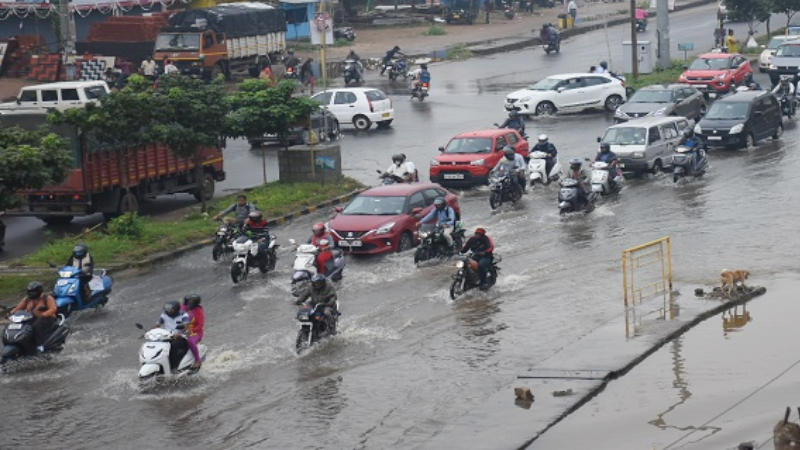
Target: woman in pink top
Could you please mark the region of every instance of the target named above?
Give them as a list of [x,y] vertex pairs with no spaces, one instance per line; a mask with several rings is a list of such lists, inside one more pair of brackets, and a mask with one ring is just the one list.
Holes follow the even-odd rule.
[[201,359],[197,345],[202,339],[205,319],[204,310],[200,305],[201,297],[195,293],[185,296],[182,308],[188,315],[190,320],[184,332],[190,350],[194,356],[195,362],[191,368],[198,369],[201,367]]

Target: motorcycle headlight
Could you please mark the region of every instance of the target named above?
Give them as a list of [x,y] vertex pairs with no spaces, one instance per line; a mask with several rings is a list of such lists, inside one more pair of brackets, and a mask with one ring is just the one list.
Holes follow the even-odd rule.
[[623,111],[619,108],[617,108],[615,112],[615,116],[625,118],[629,116]]
[[653,116],[663,116],[666,110],[666,108],[662,108],[648,114],[648,115]]
[[729,132],[731,134],[737,134],[742,132],[744,127],[744,124],[737,124],[732,127]]
[[430,165],[431,167],[438,166],[440,165],[439,161],[435,160],[431,160],[430,163]]
[[632,152],[631,155],[632,158],[644,158],[645,156],[645,152]]
[[223,227],[225,226],[219,228],[219,231],[224,233],[227,232],[227,227]]
[[309,319],[309,315],[306,313],[298,313],[297,318],[302,321],[306,321]]
[[395,222],[391,222],[382,226],[376,230],[375,234],[378,235],[385,234],[389,233],[395,224]]
[[480,165],[484,165],[485,161],[485,159],[479,159],[471,162],[470,165],[474,165],[476,166]]
[[702,129],[698,123],[696,126],[695,124],[694,130],[693,130],[695,134],[702,134]]
[[464,266],[464,261],[457,261],[456,263],[456,267],[459,268],[463,268]]
[[421,239],[425,239],[429,236],[429,232],[421,232],[420,231],[419,236]]

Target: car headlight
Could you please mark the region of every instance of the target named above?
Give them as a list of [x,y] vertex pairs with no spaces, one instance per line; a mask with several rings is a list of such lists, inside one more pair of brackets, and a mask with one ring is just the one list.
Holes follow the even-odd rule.
[[716,79],[723,79],[727,77],[729,73],[725,72],[715,76]]
[[769,66],[769,69],[772,70],[776,70],[777,68],[777,66],[776,65],[771,63]]
[[617,108],[615,112],[615,116],[625,118],[629,116],[623,111],[619,108]]
[[485,159],[477,159],[479,160],[475,160],[471,162],[470,161],[470,165],[476,165],[474,166],[484,165],[485,161]]
[[632,158],[644,158],[645,156],[645,152],[632,152],[631,155]]
[[737,134],[742,132],[744,127],[744,124],[737,124],[732,127],[729,132],[731,134]]
[[702,134],[702,129],[698,123],[696,126],[695,124],[694,130],[693,130],[695,134]]
[[681,74],[679,78],[679,80],[684,81],[688,78],[686,76],[685,74]]
[[525,103],[530,101],[531,100],[531,96],[526,96],[528,97],[524,97],[519,100],[520,103]]
[[432,167],[434,166],[438,166],[440,165],[439,161],[435,160],[431,160],[430,162],[430,166]]
[[666,108],[662,108],[657,110],[656,110],[649,113],[648,115],[653,116],[662,116],[665,114],[666,110]]
[[375,232],[376,235],[386,234],[390,232],[392,228],[395,224],[395,222],[391,222],[384,225],[377,229]]

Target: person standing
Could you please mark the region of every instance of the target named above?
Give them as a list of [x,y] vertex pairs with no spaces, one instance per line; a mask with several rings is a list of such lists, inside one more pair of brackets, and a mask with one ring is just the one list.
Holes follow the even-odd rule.
[[572,17],[573,21],[573,25],[574,27],[574,22],[576,18],[577,14],[577,5],[575,1],[576,0],[571,0],[568,5],[567,9],[570,16]]
[[145,61],[143,61],[140,67],[140,70],[143,76],[150,80],[154,80],[156,76],[157,65],[155,61],[153,60],[152,56],[148,56]]
[[310,86],[310,95],[314,95],[315,79],[313,73],[311,64],[314,60],[312,58],[308,58],[305,62],[303,62],[300,68],[299,74],[302,85],[301,92],[304,92],[306,86]]
[[728,53],[739,53],[739,44],[738,40],[734,36],[734,29],[728,29],[728,35],[725,39],[725,44]]

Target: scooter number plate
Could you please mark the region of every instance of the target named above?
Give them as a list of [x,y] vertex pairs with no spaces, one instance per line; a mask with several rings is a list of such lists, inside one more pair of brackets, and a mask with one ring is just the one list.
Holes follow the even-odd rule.
[[58,280],[57,282],[57,286],[64,286],[68,284],[68,280]]
[[340,246],[358,247],[362,247],[362,242],[359,240],[354,240],[350,241],[346,240],[340,240],[339,243]]
[[20,323],[13,323],[8,325],[8,329],[11,330],[18,330],[22,328],[22,324]]

